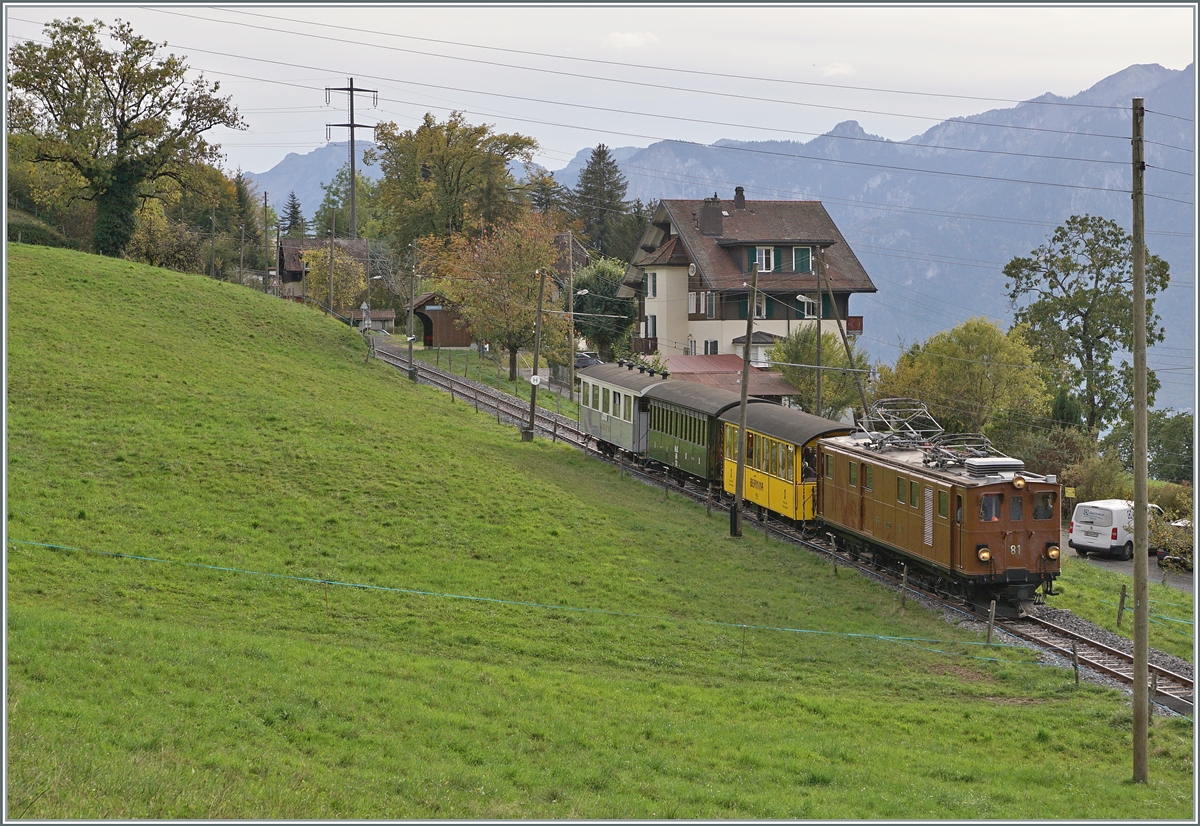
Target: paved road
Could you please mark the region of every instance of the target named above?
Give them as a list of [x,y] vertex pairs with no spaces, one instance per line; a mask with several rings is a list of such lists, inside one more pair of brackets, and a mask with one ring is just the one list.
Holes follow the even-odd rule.
[[[1189,594],[1194,593],[1194,577],[1192,573],[1177,574],[1164,572],[1158,567],[1156,557],[1150,556],[1148,560],[1148,578],[1151,583],[1164,582],[1164,575],[1166,584]],[[1123,561],[1110,557],[1089,555],[1087,561],[1092,564],[1133,578],[1133,560]],[[1070,549],[1067,544],[1069,537],[1065,529],[1062,534],[1061,545],[1063,552],[1077,558],[1074,550]]]

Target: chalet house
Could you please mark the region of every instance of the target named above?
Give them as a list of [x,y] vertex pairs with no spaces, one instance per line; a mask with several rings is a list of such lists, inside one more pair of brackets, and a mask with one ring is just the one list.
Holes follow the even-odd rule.
[[[862,317],[849,315],[850,294],[876,292],[876,288],[820,201],[747,201],[740,185],[731,204],[715,197],[702,200],[662,200],[643,235],[617,295],[638,297],[640,324],[632,345],[637,353],[660,352],[663,356],[741,354],[745,342],[747,313],[755,313],[750,359],[757,365],[765,365],[771,345],[790,334],[796,325],[820,323],[824,331],[837,332],[834,309],[851,336],[862,332]],[[758,294],[753,308],[748,306],[751,266],[758,263]],[[824,263],[824,289],[818,283],[818,255]],[[832,307],[827,290],[833,293]]]
[[[371,329],[391,334],[395,332],[396,311],[392,309],[384,309],[377,308],[369,310],[367,316]],[[349,310],[349,319],[352,327],[361,329],[364,321],[364,313],[362,309]]]

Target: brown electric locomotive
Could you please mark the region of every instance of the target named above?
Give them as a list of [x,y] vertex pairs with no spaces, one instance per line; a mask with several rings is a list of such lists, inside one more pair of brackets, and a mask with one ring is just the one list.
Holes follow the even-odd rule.
[[894,568],[907,563],[911,575],[944,592],[961,595],[986,608],[994,598],[1001,613],[1020,614],[1043,594],[1052,594],[1053,582],[1060,572],[1060,487],[1055,477],[1027,473],[1021,460],[996,455],[981,436],[969,445],[963,438],[914,434],[898,439],[872,431],[818,440],[819,486],[817,516],[841,547]]

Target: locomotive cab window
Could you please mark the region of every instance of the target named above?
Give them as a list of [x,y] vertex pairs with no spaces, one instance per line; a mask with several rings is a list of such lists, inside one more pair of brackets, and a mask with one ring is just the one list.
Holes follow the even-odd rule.
[[1052,492],[1043,492],[1034,494],[1033,499],[1033,504],[1032,515],[1034,520],[1044,520],[1053,518],[1055,509],[1056,493]]
[[1001,502],[1001,494],[983,494],[980,496],[979,519],[980,522],[995,522],[999,521]]
[[833,456],[830,454],[825,454],[825,477],[829,479],[834,479],[834,469]]
[[1014,495],[1009,497],[1010,509],[1009,521],[1019,521],[1023,520],[1023,497],[1018,495]]
[[906,501],[907,486],[905,478],[897,477],[897,499],[899,503],[904,504]]
[[849,466],[848,483],[849,487],[854,488],[858,487],[858,464],[855,462],[849,462]]

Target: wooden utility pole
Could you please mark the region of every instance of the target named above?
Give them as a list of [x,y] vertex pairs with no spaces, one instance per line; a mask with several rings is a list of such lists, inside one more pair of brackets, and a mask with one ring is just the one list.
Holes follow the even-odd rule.
[[856,370],[852,353],[848,339],[846,326],[843,322],[834,297],[831,284],[825,278],[825,289],[829,299],[833,316],[846,353],[848,368],[854,378],[859,392],[863,418],[866,417],[868,407],[864,389],[861,378]]
[[330,245],[329,250],[330,254],[329,273],[328,309],[331,317],[333,316],[334,268],[334,249],[336,218],[336,208],[332,208],[331,213],[330,236]]
[[756,261],[752,266],[750,291],[747,303],[747,327],[742,369],[739,415],[739,427],[737,439],[737,464],[735,482],[734,501],[730,511],[730,536],[735,537],[742,537],[742,513],[746,452],[746,413],[748,393],[748,378],[750,366],[750,352],[753,332],[754,310],[756,299],[758,272],[758,265]]
[[1133,98],[1132,181],[1133,223],[1133,291],[1134,445],[1133,453],[1134,487],[1134,599],[1133,781],[1141,783],[1148,782],[1148,635],[1149,623],[1148,600],[1148,469],[1145,264],[1144,189],[1144,98]]
[[326,87],[326,103],[329,104],[329,92],[334,91],[344,91],[349,93],[349,108],[350,122],[343,124],[327,124],[327,141],[328,139],[328,129],[332,127],[344,127],[349,128],[350,142],[349,221],[349,237],[353,239],[357,238],[356,210],[355,202],[356,192],[356,171],[355,128],[373,128],[375,127],[355,123],[354,112],[355,103],[354,96],[356,92],[371,92],[374,96],[374,102],[377,106],[378,96],[377,90],[362,89],[354,87],[354,79],[349,77],[349,86],[337,88]]
[[267,293],[269,289],[270,269],[269,238],[269,216],[267,200],[267,192],[263,192],[263,243],[264,247],[263,272],[263,291]]
[[410,282],[409,286],[410,302],[408,317],[408,331],[407,335],[408,347],[408,366],[409,378],[415,383],[418,379],[417,370],[413,358],[413,343],[415,338],[414,329],[415,301],[415,286],[416,248],[410,242],[410,249],[412,253],[412,264],[410,272]]
[[818,245],[815,249],[816,255],[818,287],[818,296],[816,312],[817,316],[816,349],[815,407],[812,414],[823,417],[822,406],[822,345],[823,331],[822,327],[823,315],[823,276],[824,268],[822,248]]
[[215,252],[215,236],[216,232],[215,225],[215,203],[211,208],[211,238],[210,261],[210,274],[212,278],[216,279]]
[[573,233],[568,230],[568,289],[567,293],[569,304],[567,317],[568,321],[568,336],[570,345],[568,355],[569,385],[569,400],[574,401],[574,392],[576,343],[573,318],[574,302],[573,261]]
[[540,382],[538,371],[541,338],[543,305],[546,271],[543,267],[540,272],[538,303],[538,308],[535,326],[535,336],[532,375],[530,380],[531,388],[529,418],[527,427],[522,431],[522,441],[533,441],[535,429],[536,401],[537,389]]

